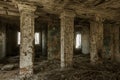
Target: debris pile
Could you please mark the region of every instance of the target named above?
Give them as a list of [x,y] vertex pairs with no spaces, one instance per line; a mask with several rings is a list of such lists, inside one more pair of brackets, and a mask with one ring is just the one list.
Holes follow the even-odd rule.
[[[60,68],[60,61],[58,60],[41,60],[39,57],[36,61],[35,59],[34,70],[34,75],[33,77],[28,79],[23,79],[26,80],[120,80],[120,64],[115,62],[109,61],[111,60],[106,60],[106,61],[102,63],[104,64],[96,64],[94,65],[90,63],[90,59],[89,55],[75,55],[73,59],[73,68],[68,68],[64,69],[64,70]],[[19,68],[17,68],[13,69],[13,65],[11,65],[9,66],[8,64],[1,67],[4,68],[0,71],[0,75],[1,79],[0,80],[19,80],[19,78],[18,74]],[[17,65],[16,65],[17,67],[19,66]],[[12,77],[12,79],[9,78]],[[12,62],[14,62],[13,60]]]
[[[55,60],[53,64],[51,64],[47,65],[46,68],[43,68],[46,69],[47,68],[48,69],[44,71],[37,74],[38,80],[120,80],[120,67],[119,63],[112,62],[108,60],[109,61],[106,61],[102,64],[98,64],[94,65],[90,64],[90,60],[89,55],[78,55],[74,57],[73,68],[69,69],[66,69],[62,70],[59,68],[58,67],[55,62]],[[55,66],[56,65],[56,67],[52,68],[52,66]]]

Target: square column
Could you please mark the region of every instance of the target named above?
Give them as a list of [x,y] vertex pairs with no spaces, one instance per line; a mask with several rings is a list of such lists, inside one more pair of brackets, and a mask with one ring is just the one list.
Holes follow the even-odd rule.
[[120,60],[118,59],[120,59],[119,46],[119,34],[120,36],[119,29],[119,25],[115,25],[114,30],[114,48],[115,60],[119,62],[120,62]]
[[114,28],[112,24],[110,26],[110,55],[109,55],[111,60],[115,59],[114,58],[113,56],[114,56],[113,52],[114,54]]
[[28,5],[22,4],[18,4],[18,6],[20,13],[20,25],[21,37],[20,52],[20,76],[23,77],[29,77],[33,75],[33,64],[34,60],[33,62],[34,52],[34,13],[36,9],[36,7]]
[[48,23],[48,40],[47,38],[48,43],[47,41],[48,45],[47,44],[48,47],[48,59],[51,60],[57,59],[60,60],[60,23],[57,19],[51,18],[50,17],[50,21]]
[[3,59],[6,55],[6,25],[1,22],[0,23],[0,59]]
[[90,28],[90,36],[91,34],[90,39],[90,53],[91,63],[102,63],[103,53],[103,25],[102,18],[100,16],[96,15],[94,19],[91,23]]
[[114,24],[114,26],[111,26],[111,44],[110,42],[111,46],[110,51],[111,56],[111,60],[114,61],[120,62],[120,60],[118,59],[120,59],[119,46],[119,33],[120,35],[119,30],[119,25],[118,24]]
[[82,53],[85,54],[89,54],[90,53],[90,49],[88,48],[90,48],[89,44],[90,46],[90,40],[89,42],[90,35],[89,31],[90,33],[89,28],[90,27],[84,26],[82,29],[82,35],[81,40],[82,38],[81,42],[82,48]]
[[73,49],[74,35],[74,20],[75,14],[73,12],[69,11],[63,11],[65,12],[61,13],[61,18],[60,16],[61,20],[61,68],[65,68],[70,67],[72,66],[73,56]]

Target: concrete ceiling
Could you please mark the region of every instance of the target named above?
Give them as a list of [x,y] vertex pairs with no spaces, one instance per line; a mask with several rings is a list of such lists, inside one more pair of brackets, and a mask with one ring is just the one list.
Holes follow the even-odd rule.
[[98,14],[102,17],[106,19],[118,21],[120,21],[119,16],[120,18],[120,0],[0,0],[0,16],[7,16],[5,15],[12,16],[19,16],[19,13],[18,8],[16,4],[16,1],[19,2],[30,5],[36,5],[38,9],[37,8],[36,15],[39,16],[47,16],[47,14],[55,14],[59,16],[62,11],[66,9],[67,9],[71,10],[75,12],[77,17],[86,18],[90,18],[94,17],[94,15]]

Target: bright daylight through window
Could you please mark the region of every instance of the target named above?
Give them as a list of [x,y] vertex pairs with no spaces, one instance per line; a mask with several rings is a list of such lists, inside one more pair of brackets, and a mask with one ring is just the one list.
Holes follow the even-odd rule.
[[76,48],[81,48],[81,34],[78,33],[76,36]]
[[[41,33],[37,32],[35,34],[35,43],[36,45],[40,44],[40,34]],[[17,38],[17,42],[19,46],[20,44],[21,36],[20,38],[21,34],[22,33],[18,32]]]

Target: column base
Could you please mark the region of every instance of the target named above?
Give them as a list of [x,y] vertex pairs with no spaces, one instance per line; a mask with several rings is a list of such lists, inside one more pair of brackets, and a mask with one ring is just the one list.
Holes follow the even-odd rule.
[[91,62],[92,65],[103,64],[103,60],[99,59],[100,60],[92,61]]
[[64,69],[73,68],[73,63],[70,63],[66,64],[61,64],[61,69]]
[[28,74],[22,75],[20,73],[19,78],[21,80],[32,80],[33,79],[33,75],[32,74]]

